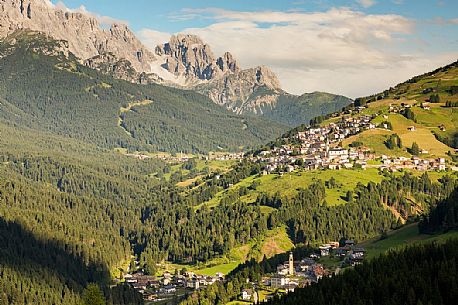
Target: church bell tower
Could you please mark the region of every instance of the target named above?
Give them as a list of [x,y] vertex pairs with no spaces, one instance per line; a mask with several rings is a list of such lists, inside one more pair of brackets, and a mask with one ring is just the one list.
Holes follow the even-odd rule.
[[294,253],[290,252],[289,259],[289,274],[292,275],[294,274],[294,263],[293,254]]

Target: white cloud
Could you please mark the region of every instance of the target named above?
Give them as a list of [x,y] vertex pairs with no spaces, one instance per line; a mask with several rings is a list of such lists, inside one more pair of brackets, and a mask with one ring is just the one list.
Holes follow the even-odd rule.
[[62,1],[57,2],[55,5],[53,4],[48,0],[48,4],[52,6],[65,12],[81,13],[87,15],[91,16],[97,19],[99,23],[103,26],[110,26],[115,23],[120,24],[124,24],[129,25],[128,21],[114,18],[107,16],[102,15],[88,11],[86,7],[83,5],[75,9],[71,9],[66,6]]
[[166,32],[162,32],[149,29],[144,29],[137,33],[138,34],[138,38],[147,46],[151,49],[154,50],[155,46],[162,44],[169,41],[171,34]]
[[[189,9],[182,11],[185,16],[200,16],[194,18],[207,18],[213,21],[211,25],[201,28],[187,28],[183,32],[198,35],[211,46],[216,55],[221,55],[226,51],[232,52],[244,68],[267,64],[278,75],[285,90],[297,94],[318,90],[342,94],[353,97],[377,92],[420,73],[428,71],[457,59],[455,54],[446,54],[439,56],[427,56],[416,50],[409,52],[400,50],[412,41],[405,39],[414,33],[416,22],[398,15],[370,15],[344,8],[312,13],[302,12],[279,12],[275,11],[255,12],[230,11],[213,8],[205,9]],[[139,34],[141,40],[152,49],[158,44],[168,40],[169,34],[150,30],[142,30]]]
[[357,0],[358,3],[365,8],[371,7],[372,6],[376,4],[376,1],[374,0]]

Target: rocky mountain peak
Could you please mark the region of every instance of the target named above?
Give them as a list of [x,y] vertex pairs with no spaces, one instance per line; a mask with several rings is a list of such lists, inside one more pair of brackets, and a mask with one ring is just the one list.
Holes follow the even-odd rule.
[[228,71],[233,72],[231,73],[236,73],[240,71],[240,68],[236,60],[231,53],[227,52],[225,52],[223,56],[218,58],[216,62],[221,71],[225,72]]
[[95,56],[110,52],[119,59],[125,59],[132,63],[132,65],[138,72],[149,71],[151,68],[150,63],[155,60],[154,54],[146,48],[124,24],[114,24],[108,31],[101,28],[97,19],[91,15],[73,11],[60,9],[47,0],[0,0],[0,37],[1,39],[19,29],[28,29],[44,33],[58,40],[67,40],[69,44],[69,50],[76,56],[83,61]]
[[181,34],[171,36],[170,41],[162,45],[156,46],[156,54],[160,56],[166,56],[166,60],[163,66],[166,70],[176,75],[182,75],[191,80],[195,79],[200,80],[208,80],[214,78],[219,72],[216,65],[216,59],[210,47],[206,44],[196,35]]
[[269,88],[272,89],[277,90],[281,90],[281,85],[279,80],[277,76],[273,73],[271,69],[265,66],[259,66],[255,68],[254,67],[254,71],[256,76],[256,82],[260,85],[264,85]]
[[[268,68],[264,66],[260,66],[255,68],[241,69],[236,59],[230,52],[226,52],[220,57],[215,57],[209,45],[196,35],[180,34],[172,35],[169,42],[163,44],[156,47],[156,55],[160,57],[164,62],[162,65],[163,68],[174,75],[185,79],[185,84],[208,96],[216,103],[222,105],[231,110],[237,112],[243,111],[239,106],[246,103],[258,89],[262,87],[269,90],[269,96],[261,96],[257,97],[257,103],[265,103],[270,104],[275,103],[278,93],[282,91],[277,76]],[[249,107],[244,107],[244,110],[249,109]]]
[[209,45],[204,42],[201,38],[195,35],[183,34],[172,35],[169,42],[156,47],[156,54],[165,58],[165,63],[161,66],[169,72],[177,76],[185,76],[188,83],[196,83],[196,81],[209,81],[217,79],[221,77],[226,73],[237,73],[241,70],[236,60],[231,53],[227,52],[222,56],[217,58],[214,54]]

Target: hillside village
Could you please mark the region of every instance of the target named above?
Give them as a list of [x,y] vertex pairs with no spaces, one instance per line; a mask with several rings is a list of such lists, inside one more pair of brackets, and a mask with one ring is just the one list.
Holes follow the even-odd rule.
[[[322,245],[315,249],[311,254],[304,258],[296,261],[291,251],[287,261],[279,264],[275,267],[276,272],[263,276],[260,282],[247,282],[247,288],[243,289],[239,297],[240,301],[259,302],[258,291],[263,290],[265,293],[264,300],[268,300],[273,297],[276,293],[282,293],[286,294],[293,291],[297,288],[304,287],[318,281],[325,276],[330,276],[339,272],[342,267],[360,264],[364,260],[365,248],[358,248],[353,240],[346,240],[340,244],[337,242],[331,242]],[[145,301],[155,302],[159,302],[177,297],[182,297],[189,294],[193,291],[202,289],[217,282],[226,282],[225,275],[219,271],[213,276],[198,274],[198,272],[176,270],[173,274],[167,271],[160,276],[147,275],[140,269],[123,275],[123,281],[143,295]],[[333,270],[329,270],[320,263],[320,259],[332,256],[340,261],[339,267]]]
[[142,294],[145,300],[158,302],[174,296],[183,296],[188,292],[194,290],[202,289],[209,285],[213,284],[218,281],[223,281],[225,276],[221,273],[217,273],[213,276],[200,275],[190,271],[183,272],[183,274],[179,271],[173,274],[166,271],[160,277],[144,274],[143,270],[138,270],[124,275],[123,280],[137,291]]
[[[263,173],[267,174],[274,173],[291,172],[299,168],[304,170],[325,169],[337,170],[356,167],[364,169],[368,167],[376,167],[382,170],[387,169],[393,171],[404,169],[414,169],[422,171],[433,170],[446,170],[445,158],[437,158],[423,159],[417,156],[410,157],[397,157],[382,155],[377,157],[369,148],[364,146],[345,148],[340,146],[343,140],[367,130],[378,129],[389,130],[388,124],[384,122],[377,125],[371,121],[378,115],[347,116],[343,115],[341,119],[323,126],[310,127],[303,131],[297,132],[292,139],[286,139],[291,144],[285,144],[268,150],[264,150],[251,157],[252,162],[262,162],[267,164]],[[381,164],[368,164],[369,160],[379,159]],[[390,111],[402,111],[402,109],[390,107]],[[415,132],[415,127],[409,127],[410,131]],[[359,112],[366,107],[358,107]]]

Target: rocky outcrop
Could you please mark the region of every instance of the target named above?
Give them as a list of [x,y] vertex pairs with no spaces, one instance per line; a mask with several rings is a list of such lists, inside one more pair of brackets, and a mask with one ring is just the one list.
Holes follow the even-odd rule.
[[[281,92],[281,87],[278,79],[272,71],[265,66],[242,70],[231,53],[227,52],[222,57],[216,57],[209,46],[203,42],[200,38],[194,35],[189,35],[179,34],[171,37],[170,42],[164,44],[156,47],[156,56],[163,61],[162,67],[177,77],[181,77],[185,79],[185,84],[208,96],[216,103],[238,113],[249,112],[256,112],[256,108],[253,104],[268,104],[275,103],[275,93]],[[267,88],[269,93],[264,100],[262,95],[256,96],[256,102],[248,103],[253,97],[252,95],[261,87]]]
[[177,76],[184,76],[188,84],[216,79],[220,77],[227,71],[236,72],[240,70],[237,63],[231,54],[227,52],[223,57],[216,58],[213,53],[210,47],[206,44],[198,37],[194,35],[177,34],[172,36],[169,42],[156,47],[156,55],[162,58],[164,62],[161,66],[171,73]]
[[216,103],[222,105],[231,110],[238,113],[251,112],[256,112],[256,104],[265,103],[274,105],[277,95],[282,92],[279,81],[273,72],[265,66],[243,70],[235,73],[226,73],[220,78],[203,85],[196,87],[197,90],[209,96]]
[[138,72],[149,72],[151,63],[155,58],[153,53],[146,48],[124,24],[114,24],[108,29],[102,29],[95,17],[77,12],[65,11],[58,9],[47,0],[0,0],[0,39],[19,29],[30,29],[36,31],[42,32],[56,39],[68,41],[69,50],[80,59],[84,60],[107,53],[111,53],[119,59],[127,59]]

